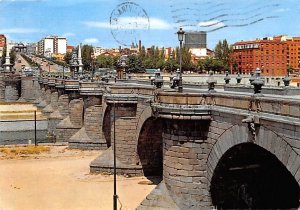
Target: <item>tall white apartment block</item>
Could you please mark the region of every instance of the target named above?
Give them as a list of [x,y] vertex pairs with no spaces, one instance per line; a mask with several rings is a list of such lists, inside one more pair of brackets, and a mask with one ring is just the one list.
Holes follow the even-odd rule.
[[47,57],[51,57],[53,53],[54,54],[65,54],[67,50],[67,39],[63,37],[53,36],[47,36],[38,42],[38,53]]

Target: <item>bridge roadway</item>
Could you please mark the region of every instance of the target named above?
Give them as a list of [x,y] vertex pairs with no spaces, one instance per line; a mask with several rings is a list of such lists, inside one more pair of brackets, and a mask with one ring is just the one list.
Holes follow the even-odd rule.
[[[217,90],[213,92],[191,88],[184,88],[184,93],[178,93],[167,88],[159,89],[149,85],[123,82],[109,83],[82,81],[43,77],[38,80],[40,87],[39,89],[36,81],[26,80],[22,91],[31,93],[34,97],[23,93],[25,100],[31,100],[40,107],[48,118],[48,133],[57,142],[68,142],[71,148],[106,150],[89,165],[92,173],[113,172],[113,149],[117,151],[117,174],[144,175],[148,177],[159,176],[162,180],[155,190],[142,202],[138,209],[172,208],[177,209],[237,208],[282,208],[287,209],[299,207],[300,189],[300,96],[259,95]],[[111,147],[116,140],[116,148]]]

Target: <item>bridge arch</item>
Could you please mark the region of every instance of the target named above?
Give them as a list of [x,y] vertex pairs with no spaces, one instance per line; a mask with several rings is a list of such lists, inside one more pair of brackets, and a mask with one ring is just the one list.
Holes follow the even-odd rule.
[[[250,140],[252,137],[245,125],[235,125],[224,132],[213,146],[207,160],[208,183],[213,206],[220,208],[294,208],[299,207],[300,190],[299,186],[300,168],[300,157],[294,149],[287,142],[284,138],[274,131],[262,126],[257,133],[256,141],[253,144]],[[251,197],[245,192],[251,188],[250,186],[258,182],[266,187],[251,193],[256,194]],[[248,201],[244,204],[240,197],[233,203],[232,198],[226,197],[231,188],[234,199],[241,191],[245,191],[243,199]],[[276,198],[281,197],[286,195],[291,199],[286,203]],[[268,197],[264,197],[265,202],[259,204],[259,199],[255,199],[267,194]],[[268,190],[272,185],[277,194],[269,194],[273,190]],[[227,190],[226,194],[222,194],[222,186],[225,186]],[[232,171],[239,170],[239,177],[233,178],[236,174]],[[268,199],[272,199],[272,202],[275,206],[267,202]],[[280,186],[283,190],[278,189],[273,185]],[[253,175],[247,180],[247,174]],[[226,199],[232,199],[229,205]],[[290,190],[286,190],[285,186],[289,186]],[[274,174],[268,174],[271,170]],[[259,197],[257,193],[262,193]],[[257,173],[260,176],[256,177]],[[231,178],[227,179],[229,175]],[[261,173],[263,170],[265,173]],[[266,173],[270,176],[264,174]]]
[[162,156],[163,152],[162,125],[161,119],[153,117],[152,107],[148,106],[144,108],[142,108],[138,118],[136,130],[137,148],[137,154],[138,164],[140,164],[142,168],[143,174],[148,177],[157,176],[162,176],[163,164]]
[[111,106],[105,105],[104,103],[103,107],[104,111],[103,110],[102,129],[103,136],[107,144],[108,149],[111,145]]
[[161,120],[153,117],[150,117],[144,122],[139,131],[139,135],[137,145],[137,153],[140,166],[141,165],[144,175],[148,177],[157,176],[162,176],[163,170],[163,144]]

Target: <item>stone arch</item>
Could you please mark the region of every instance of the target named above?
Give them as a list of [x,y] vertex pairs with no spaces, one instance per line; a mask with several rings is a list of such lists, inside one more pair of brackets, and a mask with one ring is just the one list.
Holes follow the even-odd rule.
[[[206,163],[207,167],[208,189],[211,189],[211,186],[217,186],[212,184],[214,174],[217,167],[223,166],[224,162],[222,158],[226,155],[228,157],[228,152],[238,147],[242,147],[245,145],[255,147],[259,150],[269,154],[268,156],[276,162],[277,161],[279,169],[287,175],[284,176],[288,178],[287,182],[293,183],[294,193],[295,197],[299,196],[300,162],[300,156],[292,146],[286,141],[285,137],[272,130],[269,129],[264,126],[260,126],[259,130],[258,130],[255,142],[252,143],[250,140],[252,137],[247,127],[243,125],[235,125],[225,131],[219,138],[213,146],[210,152]],[[221,165],[217,164],[222,161]],[[295,200],[299,200],[296,197]]]
[[149,107],[145,108],[141,113],[138,119],[136,133],[136,139],[138,139],[141,131],[142,127],[147,120],[153,116],[152,113],[152,109],[149,105]]
[[102,128],[102,132],[108,148],[111,146],[111,107],[107,105],[106,105],[104,106],[103,107],[104,112],[103,110]]
[[143,174],[148,177],[155,176],[162,176],[163,164],[163,145],[161,120],[153,117],[148,117],[150,118],[145,119],[138,130],[139,133],[137,141],[137,152],[139,163],[142,166]]
[[[295,178],[299,185],[300,181],[300,157],[298,153],[294,149],[285,139],[274,131],[267,128],[262,125],[259,129],[257,137],[254,143],[272,153],[286,166],[289,171]],[[210,184],[213,173],[220,159],[225,153],[229,149],[234,146],[243,143],[250,142],[249,138],[251,138],[248,128],[244,125],[235,125],[225,131],[219,138],[213,146],[208,157],[207,162],[208,179]]]

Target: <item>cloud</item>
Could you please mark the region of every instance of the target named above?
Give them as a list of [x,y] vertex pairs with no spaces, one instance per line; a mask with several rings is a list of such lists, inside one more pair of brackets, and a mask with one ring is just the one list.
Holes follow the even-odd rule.
[[98,42],[100,41],[96,38],[87,38],[86,39],[85,38],[83,42],[85,43],[92,44],[100,43]]
[[1,29],[0,27],[0,33],[5,34],[21,34],[36,33],[41,32],[44,30],[33,28],[11,28]]
[[212,20],[210,21],[200,22],[199,21],[198,26],[203,27],[212,27],[212,26],[217,28],[220,27],[224,26],[225,24],[223,22],[216,20]]
[[157,18],[149,18],[149,19],[141,17],[120,17],[117,22],[112,22],[112,25],[108,22],[96,21],[89,21],[83,22],[84,25],[91,28],[105,28],[103,29],[110,28],[116,29],[139,30],[151,29],[158,30],[164,30],[171,29],[172,25],[165,21],[161,19]]
[[282,13],[283,12],[287,12],[291,10],[290,8],[279,8],[281,9],[274,10],[274,12],[278,12]]
[[75,36],[75,33],[69,32],[65,33],[61,36],[63,37],[67,37],[66,38],[73,36]]
[[91,28],[110,28],[110,24],[107,22],[103,22],[91,21],[87,21],[82,23],[84,24],[84,25]]

